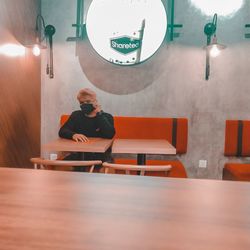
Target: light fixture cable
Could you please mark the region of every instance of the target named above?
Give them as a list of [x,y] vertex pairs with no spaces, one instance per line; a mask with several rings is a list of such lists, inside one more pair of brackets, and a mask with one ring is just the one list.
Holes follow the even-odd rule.
[[205,79],[207,80],[209,79],[210,71],[210,55],[215,56],[217,56],[222,49],[226,48],[226,46],[225,45],[221,45],[217,43],[217,38],[216,34],[217,26],[217,13],[215,13],[213,17],[213,18],[212,22],[207,23],[204,27],[204,32],[207,37],[207,45],[205,46],[206,52],[206,64]]

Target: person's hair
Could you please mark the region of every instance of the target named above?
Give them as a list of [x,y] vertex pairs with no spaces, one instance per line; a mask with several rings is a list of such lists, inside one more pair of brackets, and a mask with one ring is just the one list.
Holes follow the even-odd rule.
[[94,101],[96,100],[96,93],[90,89],[87,88],[83,88],[85,89],[82,89],[78,92],[77,97],[77,98],[79,102],[83,102],[87,99],[90,99]]

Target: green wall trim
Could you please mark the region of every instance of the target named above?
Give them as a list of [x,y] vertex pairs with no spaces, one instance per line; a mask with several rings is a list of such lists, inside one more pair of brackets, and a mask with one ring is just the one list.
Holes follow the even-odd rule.
[[[245,39],[246,37],[247,39],[250,38],[250,33],[246,33],[245,35]],[[250,28],[250,24],[245,24],[245,28]]]
[[83,19],[84,9],[84,0],[77,0],[76,20],[76,23],[71,25],[73,26],[72,27],[76,28],[76,36],[74,37],[69,37],[65,40],[68,41],[72,41],[83,40],[86,36],[85,37],[86,31],[86,26]]
[[168,25],[167,40],[169,41],[173,41],[175,37],[176,38],[179,37],[180,33],[176,32],[175,33],[175,28],[181,28],[184,26],[181,24],[175,24],[175,0],[167,0],[167,6],[169,11],[168,16]]

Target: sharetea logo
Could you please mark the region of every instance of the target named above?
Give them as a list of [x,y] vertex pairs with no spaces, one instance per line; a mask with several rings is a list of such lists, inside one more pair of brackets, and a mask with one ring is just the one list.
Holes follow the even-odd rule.
[[117,51],[121,53],[126,55],[127,54],[132,52],[135,51],[141,47],[141,41],[142,40],[138,39],[132,37],[124,36],[123,37],[115,38],[110,40],[111,44],[111,48],[112,48]]

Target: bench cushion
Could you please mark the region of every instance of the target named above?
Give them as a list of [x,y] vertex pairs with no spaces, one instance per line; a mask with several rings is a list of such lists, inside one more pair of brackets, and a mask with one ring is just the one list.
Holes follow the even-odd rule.
[[127,117],[115,116],[114,121],[116,132],[115,138],[124,139],[166,139],[176,148],[177,154],[181,154],[186,153],[187,149],[187,140],[188,126],[188,122],[186,118],[166,118],[144,117]]
[[227,156],[237,156],[239,157],[244,156],[242,157],[250,156],[250,139],[249,141],[250,135],[250,121],[248,120],[226,120],[225,136],[225,140],[224,155]]
[[250,181],[250,164],[240,163],[226,163],[223,170],[223,179],[226,180],[244,181]]
[[68,119],[70,115],[66,114],[62,114],[64,115],[61,115],[60,120],[60,126],[63,126]]

